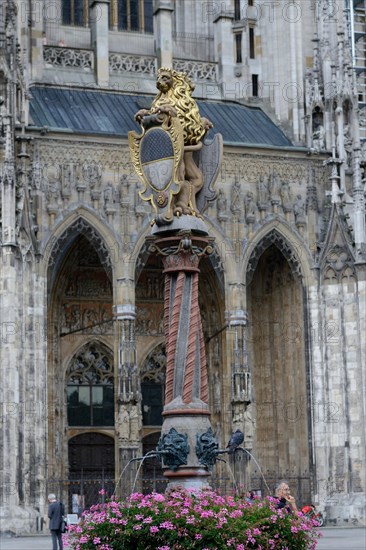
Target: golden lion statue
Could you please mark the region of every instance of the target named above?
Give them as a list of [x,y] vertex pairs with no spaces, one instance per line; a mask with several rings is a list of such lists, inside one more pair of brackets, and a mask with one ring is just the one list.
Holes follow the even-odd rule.
[[186,74],[169,68],[159,68],[156,85],[159,91],[149,110],[143,109],[137,112],[135,116],[136,121],[140,123],[145,116],[156,114],[166,114],[172,117],[178,117],[183,130],[184,142],[184,151],[183,160],[177,174],[181,185],[181,190],[174,199],[174,215],[187,214],[200,216],[197,209],[195,197],[203,185],[203,173],[197,166],[193,159],[193,152],[202,148],[202,141],[207,131],[212,127],[212,123],[207,119],[201,116],[196,102],[192,96],[194,85]]

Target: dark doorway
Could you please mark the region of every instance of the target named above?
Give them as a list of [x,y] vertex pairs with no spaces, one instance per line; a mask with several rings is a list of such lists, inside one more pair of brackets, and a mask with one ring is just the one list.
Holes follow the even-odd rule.
[[78,435],[70,439],[69,444],[69,477],[72,482],[72,492],[69,496],[71,503],[74,503],[76,499],[75,495],[80,495],[80,508],[85,509],[100,501],[99,493],[102,489],[109,496],[114,493],[115,457],[114,441],[112,437],[102,434],[91,432]]

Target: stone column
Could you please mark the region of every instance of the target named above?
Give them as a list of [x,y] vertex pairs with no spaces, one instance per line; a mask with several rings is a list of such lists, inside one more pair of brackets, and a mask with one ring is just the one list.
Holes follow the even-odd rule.
[[16,240],[15,231],[16,220],[15,217],[15,194],[16,190],[15,173],[14,129],[13,118],[11,114],[11,104],[12,86],[8,82],[7,87],[8,94],[6,98],[0,98],[0,121],[4,130],[4,160],[2,168],[1,181],[2,227],[2,241],[3,245],[15,245]]
[[[213,448],[218,448],[211,429],[208,405],[208,386],[204,343],[198,297],[199,262],[202,256],[211,252],[212,248],[204,223],[191,216],[181,216],[183,218],[174,220],[174,227],[183,231],[167,231],[166,227],[154,229],[150,250],[162,256],[165,277],[164,318],[167,356],[165,402],[163,417],[162,435],[157,449],[163,456],[164,475],[169,479],[170,485],[176,484],[199,489],[207,485],[207,479],[210,474],[209,469],[214,463],[212,454],[208,459],[206,442],[210,442]],[[191,229],[191,223],[200,227],[199,233]]]
[[[234,36],[232,30],[233,13],[222,10],[221,11],[214,21],[215,25],[214,30],[215,44],[217,60],[219,64],[219,81],[221,85],[226,85],[234,80],[234,64],[233,60],[234,44]],[[234,89],[230,88],[230,92],[238,95],[239,90]],[[228,90],[226,90],[226,95],[228,94]]]
[[345,188],[345,175],[346,155],[344,145],[344,135],[343,112],[343,108],[340,104],[335,111],[336,116],[337,134],[337,148],[338,156],[341,161],[339,168],[340,182],[340,187],[343,191]]
[[154,30],[156,46],[156,53],[158,60],[158,67],[167,67],[172,68],[173,64],[173,58],[172,45],[173,41],[172,32],[172,15],[174,8],[171,0],[155,0],[154,7]]
[[317,190],[314,181],[314,168],[310,163],[308,170],[308,181],[306,193],[306,204],[307,222],[307,236],[310,249],[314,254],[316,252],[317,232],[317,219],[319,207],[318,204]]
[[[32,73],[32,81],[41,80],[43,71],[44,62],[43,58],[44,22],[44,18],[55,21],[57,17],[57,5],[52,3],[46,6],[46,7],[36,0],[31,0],[31,7],[29,17],[31,20],[30,36],[31,52],[31,61],[30,66]],[[25,26],[27,19],[24,19],[20,22]],[[27,6],[25,2],[22,7],[24,6],[26,11],[29,5],[29,1]]]
[[108,7],[110,3],[110,0],[91,0],[90,7],[91,40],[91,46],[94,52],[94,66],[97,85],[108,86],[109,78],[109,46],[108,35],[109,31],[108,22]]
[[359,122],[357,117],[358,113],[352,112],[353,119],[352,124],[354,136],[353,157],[353,178],[354,220],[354,231],[356,250],[356,261],[362,263],[366,261],[366,230],[365,207],[365,195],[364,191],[365,183],[365,178],[362,180],[361,165],[361,152],[360,135]]
[[[252,400],[251,375],[248,364],[246,335],[247,317],[247,312],[241,309],[233,309],[228,312],[227,317],[227,322],[231,337],[230,339],[231,355],[231,386],[230,390],[232,413],[232,431],[239,429],[244,433],[244,440],[243,447],[249,450],[253,449],[254,421],[251,400]],[[249,455],[246,453],[236,453],[233,457],[236,482],[240,485],[247,487],[249,486],[249,478],[248,459]]]
[[141,399],[140,384],[137,369],[135,334],[135,306],[131,304],[115,305],[115,315],[117,320],[119,336],[118,361],[118,387],[116,430],[118,438],[118,458],[116,494],[125,497],[133,491],[136,474],[136,462],[130,461],[142,454],[141,443],[141,429],[142,425],[141,410]]
[[14,462],[14,457],[20,457],[20,439],[17,435],[18,431],[21,407],[19,362],[20,358],[17,349],[20,327],[16,314],[17,304],[17,283],[15,253],[14,248],[3,245],[1,249],[1,271],[2,283],[7,291],[0,296],[0,304],[2,324],[2,333],[0,351],[0,373],[2,382],[1,386],[2,420],[0,436],[1,460],[2,465],[0,479],[2,489],[1,493],[2,521],[8,522],[11,518],[12,514],[16,515],[17,507],[20,503],[19,492],[19,480]]

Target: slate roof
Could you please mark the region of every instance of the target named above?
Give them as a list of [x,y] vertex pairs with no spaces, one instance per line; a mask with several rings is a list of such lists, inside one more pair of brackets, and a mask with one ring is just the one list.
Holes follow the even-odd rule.
[[[34,86],[31,90],[30,113],[30,126],[41,127],[46,127],[50,130],[62,130],[77,134],[105,135],[112,136],[126,137],[129,131],[133,129],[139,130],[139,126],[134,121],[134,115],[140,108],[149,108],[154,96],[93,91],[82,89],[69,89],[56,87]],[[261,109],[254,107],[249,107],[233,102],[198,100],[201,116],[205,116],[214,123],[214,131],[222,134],[224,143],[248,145],[291,147],[291,143],[284,134]]]

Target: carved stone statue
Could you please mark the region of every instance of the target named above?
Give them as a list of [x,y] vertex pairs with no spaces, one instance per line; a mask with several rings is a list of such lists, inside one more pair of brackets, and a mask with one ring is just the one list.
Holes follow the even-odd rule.
[[113,186],[111,182],[108,182],[103,192],[105,208],[111,205],[113,201]]
[[272,205],[276,203],[279,204],[281,201],[280,192],[280,188],[281,186],[280,181],[278,175],[274,172],[271,179],[270,186],[270,193]]
[[255,423],[253,419],[253,410],[252,412],[253,407],[251,403],[247,405],[247,406],[244,413],[244,429],[245,439],[248,440],[252,440],[254,435],[254,431]]
[[247,223],[254,223],[256,218],[257,208],[256,203],[255,205],[254,197],[252,192],[247,192],[247,194],[245,198],[245,219]]
[[224,193],[222,189],[220,189],[219,192],[217,200],[217,208],[218,220],[220,221],[224,221],[228,219],[227,206],[227,200]]
[[219,372],[215,371],[214,376],[214,411],[215,413],[219,413],[221,409],[221,388]]
[[258,207],[260,210],[264,210],[268,208],[269,194],[268,183],[263,179],[262,179],[258,182],[257,186],[258,192]]
[[69,198],[71,195],[72,188],[74,184],[75,177],[74,176],[74,166],[71,164],[65,164],[62,166],[61,179],[61,192],[62,198]]
[[119,420],[119,424],[120,428],[119,431],[119,435],[121,439],[128,440],[130,437],[130,421],[129,414],[125,407],[124,406],[120,414]]
[[4,97],[0,95],[0,143],[5,137],[6,133],[6,129],[7,111],[6,109]]
[[84,179],[89,185],[90,189],[94,189],[99,188],[102,180],[102,169],[100,165],[95,163],[85,163],[83,166],[82,171]]
[[241,406],[235,405],[233,408],[233,428],[242,429],[243,429],[244,424],[244,416],[243,411]]
[[135,440],[138,440],[140,436],[141,420],[141,413],[137,405],[132,405],[130,411],[130,437]]
[[230,210],[231,208],[232,213],[237,214],[241,212],[241,189],[239,181],[235,181],[231,189],[231,205]]
[[350,126],[351,125],[347,124],[344,127],[344,150],[346,165],[346,166],[349,170],[352,166],[352,153],[353,143],[350,131]]
[[304,225],[306,220],[305,219],[305,209],[304,202],[300,194],[298,194],[294,203],[293,211],[294,211],[296,225]]
[[285,182],[283,182],[281,187],[280,192],[282,203],[283,208],[286,213],[287,210],[287,212],[291,211],[292,207],[292,197],[291,195],[289,183]]
[[313,146],[316,151],[321,151],[325,149],[325,130],[323,126],[324,125],[319,125],[315,131],[313,133]]

